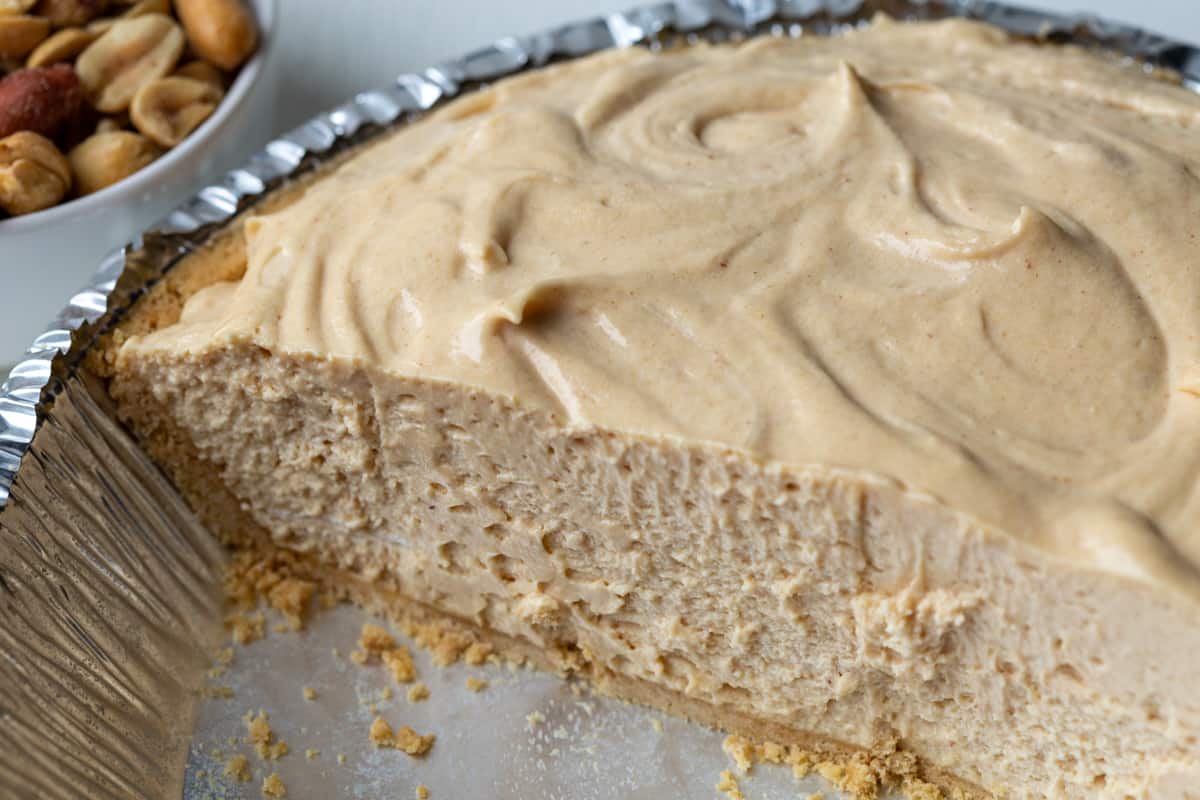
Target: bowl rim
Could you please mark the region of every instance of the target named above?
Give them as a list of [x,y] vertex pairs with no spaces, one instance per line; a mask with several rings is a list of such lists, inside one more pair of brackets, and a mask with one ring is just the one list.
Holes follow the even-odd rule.
[[243,105],[252,88],[263,74],[266,56],[273,42],[277,0],[248,0],[259,27],[260,43],[254,54],[240,69],[216,110],[178,145],[172,148],[149,165],[127,177],[101,190],[37,212],[0,220],[0,233],[26,233],[47,225],[66,222],[76,215],[86,214],[119,199],[122,195],[139,193],[149,188],[159,177],[198,152],[207,142],[212,134],[218,131],[233,113]]

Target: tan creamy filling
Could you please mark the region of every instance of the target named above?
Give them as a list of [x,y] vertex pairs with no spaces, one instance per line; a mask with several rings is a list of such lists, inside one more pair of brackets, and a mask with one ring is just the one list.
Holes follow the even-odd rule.
[[1199,98],[1079,50],[1014,43],[995,29],[960,21],[904,25],[883,19],[865,30],[835,38],[771,39],[662,54],[637,50],[607,53],[503,82],[396,134],[315,185],[299,203],[248,223],[249,270],[242,282],[213,286],[189,300],[182,322],[127,345],[128,351],[198,351],[215,343],[248,340],[273,351],[341,356],[388,372],[481,387],[583,430],[595,427],[726,445],[763,461],[836,467],[873,475],[940,500],[1067,559],[1200,595],[1200,491],[1200,267]]
[[755,463],[728,449],[602,431],[565,429],[550,416],[462,386],[382,374],[345,361],[273,355],[247,342],[191,356],[157,353],[131,360],[116,395],[148,433],[169,418],[185,428],[205,462],[187,468],[217,471],[239,505],[278,542],[364,580],[550,650],[568,646],[597,668],[682,693],[721,710],[866,747],[893,737],[928,763],[1008,798],[1189,800],[1200,776],[1200,629],[1195,612],[1142,585],[1105,573],[1057,566],[1014,540],[980,528],[952,509],[884,483],[824,468],[797,469]]

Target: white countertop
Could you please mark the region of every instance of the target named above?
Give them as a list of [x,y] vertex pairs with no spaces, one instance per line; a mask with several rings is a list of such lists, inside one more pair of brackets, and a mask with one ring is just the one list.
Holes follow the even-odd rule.
[[[636,4],[637,0],[527,0],[502,4],[489,0],[344,0],[338,4],[322,0],[279,0],[280,20],[269,58],[262,97],[274,97],[273,102],[259,103],[247,125],[242,152],[223,168],[232,168],[267,141],[273,133],[285,130],[321,110],[337,104],[358,90],[388,83],[392,77],[479,47],[505,35],[530,32],[575,19],[620,10]],[[1188,0],[1025,0],[1025,4],[1065,12],[1083,10],[1190,41],[1200,41],[1200,4]],[[0,313],[21,315],[20,322],[8,328],[28,331],[19,341],[0,341],[0,367],[13,360],[66,300],[62,285],[83,285],[95,264],[38,264],[39,271],[58,274],[59,280],[47,284],[47,290],[14,300],[0,288]],[[198,186],[214,176],[197,176]],[[164,203],[164,212],[175,203]]]

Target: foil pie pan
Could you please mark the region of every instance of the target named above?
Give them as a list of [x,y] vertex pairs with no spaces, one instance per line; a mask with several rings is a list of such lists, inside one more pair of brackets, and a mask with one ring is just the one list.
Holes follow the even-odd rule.
[[[362,613],[345,607],[319,614],[310,629],[243,647],[219,682],[229,699],[202,699],[213,652],[221,640],[219,582],[226,555],[113,417],[103,389],[81,364],[90,345],[151,285],[213,232],[276,187],[319,167],[344,150],[413,119],[450,98],[504,76],[612,47],[660,47],[683,41],[837,33],[882,11],[904,20],[960,16],[981,19],[1027,36],[1100,47],[1175,73],[1191,90],[1200,91],[1200,49],[1143,31],[1088,16],[1060,16],[983,0],[679,0],[579,22],[527,37],[513,37],[362,94],[271,142],[247,163],[191,198],[132,243],[104,259],[90,283],[76,294],[0,387],[0,798],[258,797],[261,777],[278,770],[293,798],[411,796],[418,783],[430,786],[434,797],[559,798],[713,796],[718,773],[728,766],[716,732],[582,692],[554,678],[497,667],[434,669],[418,661],[433,697],[422,704],[384,695],[385,675],[349,663]],[[226,756],[247,753],[241,715],[261,706],[294,752],[268,765],[252,759],[255,783],[239,783],[221,774]],[[366,743],[372,708],[396,722],[438,732],[439,744],[420,762]],[[830,787],[796,782],[784,770],[759,769],[743,785],[757,798],[794,797]],[[488,690],[475,695],[462,686],[467,674],[489,680]],[[304,700],[302,686],[314,687],[317,699]]]

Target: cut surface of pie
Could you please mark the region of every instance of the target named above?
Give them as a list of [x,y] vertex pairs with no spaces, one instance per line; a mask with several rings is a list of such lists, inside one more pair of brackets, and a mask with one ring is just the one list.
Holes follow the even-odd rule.
[[1071,48],[1025,43],[973,22],[899,23],[884,19],[845,36],[605,53],[499,81],[371,144],[237,225],[154,287],[110,336],[98,362],[123,418],[222,539],[301,552],[326,582],[383,611],[409,605],[457,619],[551,667],[578,669],[617,693],[737,731],[850,752],[899,745],[931,779],[974,795],[1028,798],[1200,798],[1200,134],[1200,98],[1136,67]]

